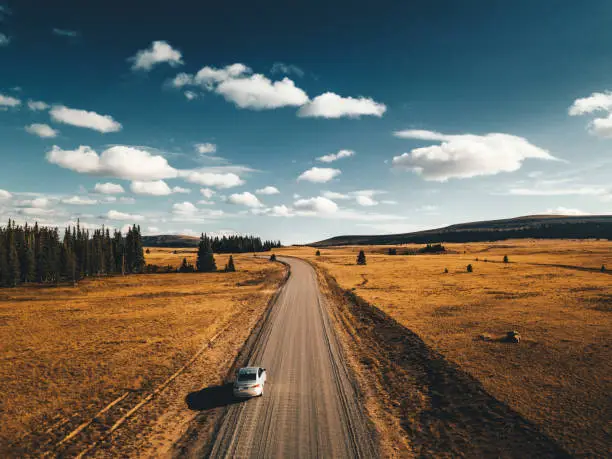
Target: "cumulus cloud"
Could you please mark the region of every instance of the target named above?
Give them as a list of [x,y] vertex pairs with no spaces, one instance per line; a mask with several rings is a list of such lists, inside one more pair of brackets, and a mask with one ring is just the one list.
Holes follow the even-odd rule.
[[32,111],[41,111],[46,110],[50,107],[49,106],[48,104],[42,101],[40,101],[28,100],[27,104],[29,109]]
[[52,108],[50,112],[51,117],[54,121],[67,124],[78,127],[91,129],[103,133],[116,132],[122,130],[122,125],[116,121],[109,115],[101,115],[96,112],[70,108],[60,105]]
[[222,81],[216,88],[216,92],[221,95],[227,100],[234,103],[239,107],[257,110],[278,108],[288,106],[300,106],[304,104],[308,101],[308,96],[302,89],[298,88],[292,80],[286,77],[279,81],[273,82],[262,74],[254,74],[248,77],[236,78],[232,78]]
[[202,188],[201,187],[200,192],[206,199],[210,199],[215,193],[215,191],[209,188]]
[[0,33],[0,47],[7,46],[10,42],[11,41],[9,37],[6,35],[2,33]]
[[176,169],[172,168],[164,157],[159,155],[153,155],[146,151],[131,147],[118,145],[109,148],[98,155],[90,146],[81,146],[75,150],[63,150],[55,145],[47,154],[47,160],[52,163],[77,172],[95,175],[110,176],[124,179],[142,181],[151,181],[177,177],[178,173]]
[[104,183],[96,183],[94,189],[95,192],[103,194],[117,194],[124,193],[124,189],[121,184],[117,184],[110,182]]
[[106,218],[110,220],[125,221],[129,220],[136,221],[140,221],[144,220],[144,217],[140,215],[126,213],[114,210],[109,210],[106,215]]
[[493,133],[482,135],[465,134],[461,135],[447,135],[430,131],[418,131],[406,130],[393,133],[396,137],[435,141],[441,141],[439,145],[428,146],[414,149],[410,152],[393,158],[393,165],[398,168],[411,170],[422,176],[426,180],[443,182],[453,178],[467,178],[486,175],[494,175],[501,172],[512,172],[517,170],[521,167],[524,160],[529,159],[556,160],[549,152],[533,145],[523,138],[507,134]]
[[325,214],[332,214],[338,211],[338,207],[335,202],[325,197],[320,196],[306,199],[300,199],[294,202],[295,209],[306,213]]
[[607,138],[612,137],[612,92],[607,91],[602,93],[598,92],[593,93],[588,97],[576,99],[572,105],[568,110],[569,116],[575,116],[589,114],[602,111],[608,112],[608,116],[604,117],[596,118],[588,124],[588,131],[593,135]]
[[26,132],[31,134],[36,135],[42,138],[51,138],[56,137],[59,132],[46,124],[41,124],[35,123],[25,127]]
[[386,110],[386,105],[381,103],[375,102],[372,98],[360,97],[356,98],[350,97],[343,97],[331,92],[327,92],[316,97],[312,100],[302,106],[298,112],[298,116],[305,117],[340,118],[342,117],[357,118],[361,116],[371,116],[382,117]]
[[339,159],[350,157],[355,155],[355,152],[351,150],[341,150],[336,153],[326,155],[316,158],[319,161],[327,163],[333,162]]
[[362,206],[374,206],[378,204],[379,203],[372,198],[372,197],[364,195],[359,195],[355,197],[357,204],[361,205]]
[[181,52],[175,49],[165,41],[158,40],[152,42],[149,48],[138,51],[135,56],[128,59],[128,60],[133,62],[132,70],[140,70],[149,71],[156,65],[163,63],[167,63],[173,67],[183,64]]
[[323,197],[334,200],[347,200],[352,198],[348,194],[344,194],[336,192],[330,191],[326,191],[322,193]]
[[0,94],[0,107],[16,107],[20,105],[21,105],[21,100],[13,97]]
[[0,189],[0,201],[3,200],[8,200],[12,198],[12,194],[6,190]]
[[177,187],[171,188],[162,180],[158,180],[156,181],[133,181],[130,188],[133,193],[143,195],[158,196],[162,196],[169,195],[175,193],[188,193],[191,191],[185,188]]
[[324,183],[329,181],[341,174],[341,170],[330,168],[322,168],[314,167],[304,172],[298,177],[298,181],[304,180],[309,181],[315,183]]
[[285,205],[278,205],[272,207],[268,209],[267,214],[268,215],[275,217],[288,217],[293,216],[293,213],[291,209]]
[[266,187],[259,189],[255,190],[257,194],[266,195],[270,195],[279,194],[280,192],[276,187],[272,186],[266,186]]
[[194,83],[204,86],[208,86],[215,83],[219,83],[229,79],[241,77],[252,72],[249,67],[241,63],[235,63],[220,69],[208,66],[206,66],[199,70],[193,79]]
[[588,97],[576,99],[572,105],[568,110],[569,116],[574,116],[587,114],[598,111],[612,111],[612,92],[608,91],[604,92],[594,92]]
[[185,86],[194,84],[194,82],[193,75],[191,75],[183,72],[178,74],[171,80],[170,81],[170,86],[172,86],[176,88],[181,88]]
[[199,143],[195,145],[196,151],[200,154],[204,155],[207,154],[214,153],[218,150],[216,144],[212,143]]
[[244,192],[242,193],[236,193],[229,196],[228,201],[230,203],[238,205],[242,205],[253,208],[258,208],[264,206],[255,195],[249,192]]
[[74,197],[67,198],[62,200],[62,203],[72,205],[93,205],[98,203],[98,201],[94,199],[84,197],[76,196],[72,196]]
[[190,202],[186,201],[185,202],[173,204],[173,210],[172,210],[174,214],[179,215],[187,216],[195,214],[198,210],[196,206]]
[[223,189],[235,187],[245,183],[237,174],[230,172],[226,173],[222,173],[199,171],[183,171],[182,174],[186,181],[208,187],[213,187]]

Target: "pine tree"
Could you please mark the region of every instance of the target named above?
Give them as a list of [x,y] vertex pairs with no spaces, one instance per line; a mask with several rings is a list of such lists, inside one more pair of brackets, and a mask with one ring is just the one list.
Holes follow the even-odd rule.
[[276,254],[273,253],[270,257],[270,261],[276,261]]
[[473,268],[471,264],[468,264],[467,267],[467,272],[469,273],[473,272]]
[[228,272],[234,272],[236,271],[232,255],[230,255],[228,262],[225,268],[225,271]]
[[509,260],[507,255],[504,255],[503,259],[503,263],[509,263]]
[[196,268],[198,272],[209,272],[216,271],[217,268],[215,263],[213,251],[210,239],[202,233],[199,244],[197,257]]
[[321,254],[320,250],[317,250],[315,255],[317,256],[317,257],[321,255]]
[[366,265],[366,258],[365,254],[363,250],[360,250],[360,251],[357,258],[357,265]]

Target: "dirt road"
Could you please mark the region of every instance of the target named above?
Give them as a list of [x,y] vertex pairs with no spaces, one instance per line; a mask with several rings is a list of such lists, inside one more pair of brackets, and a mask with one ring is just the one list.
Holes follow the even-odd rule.
[[291,266],[291,276],[273,306],[268,319],[262,328],[249,364],[267,368],[268,378],[264,396],[229,406],[223,418],[212,448],[211,457],[372,457],[376,454],[366,419],[360,406],[319,289],[315,272],[306,262],[291,258],[283,258]]

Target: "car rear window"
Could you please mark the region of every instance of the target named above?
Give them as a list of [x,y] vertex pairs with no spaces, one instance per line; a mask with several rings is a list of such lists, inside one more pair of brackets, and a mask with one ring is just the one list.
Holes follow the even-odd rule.
[[255,381],[256,379],[256,373],[242,373],[238,375],[238,381]]

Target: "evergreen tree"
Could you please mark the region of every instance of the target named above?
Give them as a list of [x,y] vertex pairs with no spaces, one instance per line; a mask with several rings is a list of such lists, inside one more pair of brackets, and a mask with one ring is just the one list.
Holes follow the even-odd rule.
[[217,267],[215,261],[211,242],[209,238],[202,233],[199,244],[197,257],[196,268],[198,272],[209,272],[216,271]]
[[273,253],[270,257],[270,261],[276,261],[276,254]]
[[228,272],[234,272],[236,271],[232,255],[230,255],[228,262],[225,268],[225,271]]
[[360,250],[360,251],[357,258],[357,265],[366,265],[366,258],[365,254],[363,250]]
[[509,260],[507,255],[504,255],[503,259],[503,263],[509,263]]
[[317,256],[317,257],[321,255],[321,254],[320,250],[317,250],[315,255]]
[[468,264],[467,267],[467,272],[469,273],[473,272],[473,268],[471,264]]

